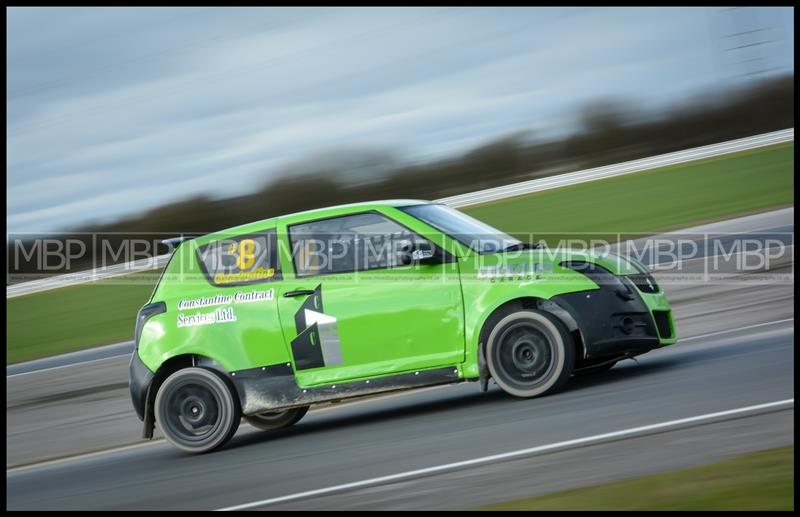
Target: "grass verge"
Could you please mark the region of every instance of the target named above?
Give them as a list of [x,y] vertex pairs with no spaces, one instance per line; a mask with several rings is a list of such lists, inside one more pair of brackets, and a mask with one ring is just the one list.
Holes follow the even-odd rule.
[[486,506],[481,508],[487,510],[745,510],[794,510],[794,465],[793,445],[750,454],[731,460],[683,470],[635,478],[597,486],[576,489]]
[[117,278],[26,295],[7,300],[7,364],[128,340],[133,338],[136,313],[152,292],[157,272],[144,272],[129,275],[129,281],[122,282]]
[[[534,240],[543,238],[553,247],[564,237],[614,240],[644,233],[653,234],[793,204],[794,169],[793,142],[604,180],[565,187],[468,208],[465,212],[526,240],[532,231]],[[158,272],[148,272],[139,277],[130,274],[131,283],[118,278],[18,297],[7,300],[7,364],[132,339],[135,314],[151,292]]]
[[552,247],[563,237],[605,239],[615,240],[668,231],[693,226],[786,205],[793,205],[794,167],[794,147],[793,142],[739,153],[550,190],[539,193],[507,199],[465,209],[471,215],[526,240],[525,232],[533,232],[533,238],[544,237]]

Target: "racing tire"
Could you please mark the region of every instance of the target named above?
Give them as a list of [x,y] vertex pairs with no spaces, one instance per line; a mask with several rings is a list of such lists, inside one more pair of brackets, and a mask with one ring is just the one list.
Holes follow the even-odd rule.
[[309,411],[309,406],[303,406],[282,411],[268,412],[246,416],[244,418],[249,424],[259,429],[267,431],[285,428],[296,424]]
[[489,370],[493,379],[505,392],[518,397],[528,398],[553,393],[563,386],[571,376],[575,360],[575,349],[573,340],[566,328],[556,317],[546,312],[535,310],[523,310],[506,315],[494,325],[487,340],[486,349],[486,357]]
[[222,446],[230,440],[237,430],[241,420],[241,411],[238,399],[232,389],[222,376],[213,370],[195,367],[189,367],[175,372],[168,377],[159,388],[155,400],[155,414],[156,420],[167,440],[178,448],[191,453],[202,453],[211,451]]

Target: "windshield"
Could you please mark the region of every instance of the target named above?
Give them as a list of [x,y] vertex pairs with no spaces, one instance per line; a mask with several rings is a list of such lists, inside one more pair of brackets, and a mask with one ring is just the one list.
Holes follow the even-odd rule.
[[423,204],[404,207],[400,207],[399,209],[423,221],[454,238],[463,244],[480,253],[491,253],[520,247],[522,242],[493,227],[445,205],[435,204]]

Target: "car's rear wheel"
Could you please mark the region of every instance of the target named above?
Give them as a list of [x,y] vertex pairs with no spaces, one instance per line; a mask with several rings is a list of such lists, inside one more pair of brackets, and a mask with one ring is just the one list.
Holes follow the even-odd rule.
[[222,446],[235,434],[241,419],[241,412],[237,398],[220,374],[208,369],[191,367],[176,371],[167,378],[158,390],[155,401],[155,412],[156,420],[168,441],[180,449],[194,453],[208,452]]
[[531,310],[523,310],[509,314],[496,323],[492,329],[487,340],[486,349],[487,363],[492,377],[503,390],[512,395],[520,397],[532,397],[544,395],[556,391],[569,379],[573,369],[575,352],[572,338],[562,323],[555,317],[543,311]]
[[309,405],[304,407],[294,408],[282,411],[268,412],[246,416],[245,420],[253,426],[262,430],[275,430],[291,426],[298,422],[309,411]]

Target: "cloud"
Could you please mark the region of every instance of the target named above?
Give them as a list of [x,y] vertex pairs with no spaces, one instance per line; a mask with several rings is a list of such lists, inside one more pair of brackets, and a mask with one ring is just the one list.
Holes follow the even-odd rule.
[[[200,193],[231,195],[243,192],[300,159],[326,149],[370,147],[402,151],[408,160],[442,156],[515,130],[533,128],[552,135],[571,129],[571,110],[590,99],[610,95],[629,96],[646,103],[662,103],[704,85],[720,83],[714,35],[708,30],[719,9],[396,8],[366,9],[203,8],[187,9],[12,8],[8,9],[7,190],[9,231],[48,231],[92,219],[101,220],[146,210],[160,203]],[[757,12],[794,32],[786,10],[774,9]],[[778,61],[793,69],[790,43],[771,50]]]

